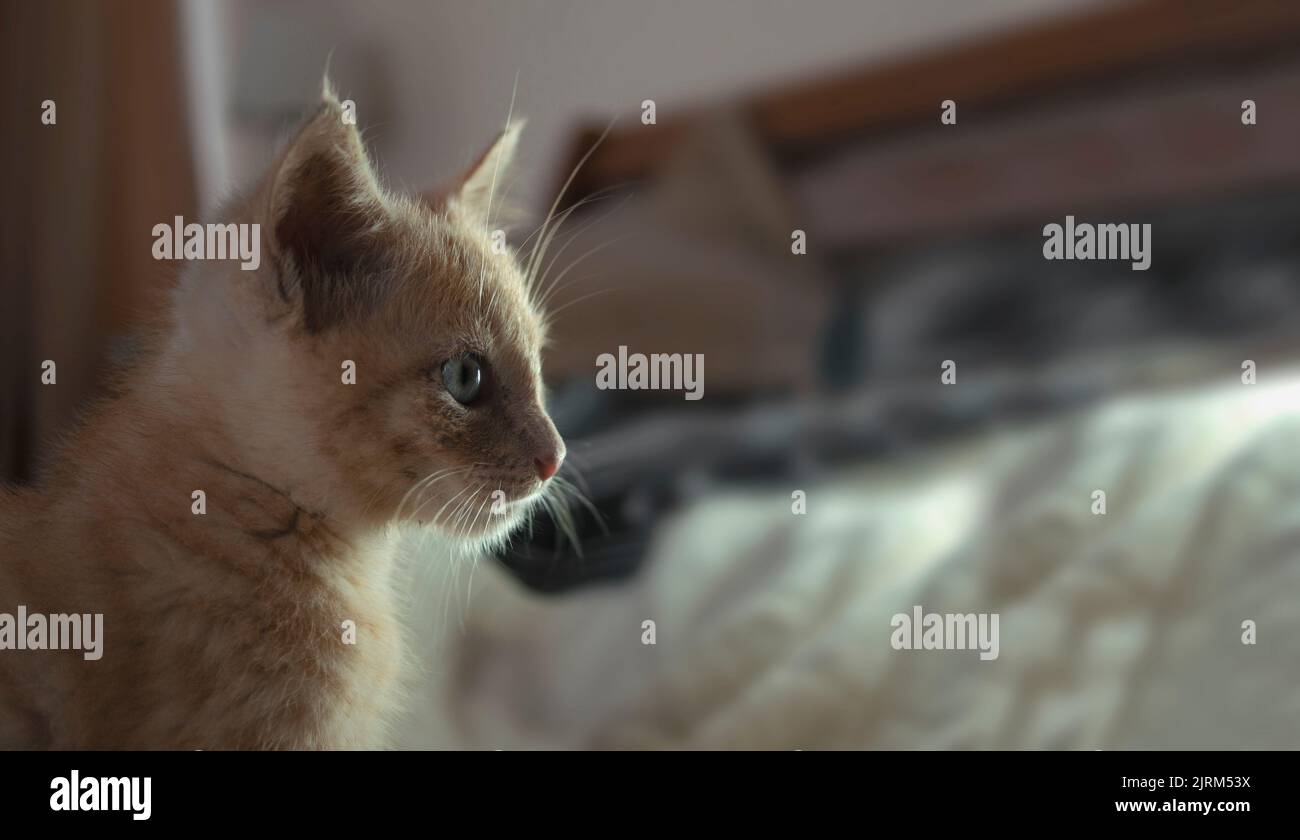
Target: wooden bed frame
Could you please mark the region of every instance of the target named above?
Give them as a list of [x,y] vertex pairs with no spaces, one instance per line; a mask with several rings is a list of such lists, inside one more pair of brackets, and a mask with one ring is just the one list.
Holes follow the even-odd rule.
[[[1029,106],[1046,98],[1095,93],[1120,83],[1171,78],[1228,64],[1249,65],[1300,51],[1300,4],[1283,0],[1147,0],[1034,25],[813,81],[766,92],[739,104],[758,139],[779,167],[797,166],[848,144],[859,144],[937,121],[940,102],[951,98],[960,104],[962,117]],[[661,116],[656,126],[636,126],[612,132],[577,173],[564,202],[569,204],[610,186],[642,180],[654,172],[701,117],[699,112]],[[603,124],[592,123],[578,129],[557,187],[602,133]]]

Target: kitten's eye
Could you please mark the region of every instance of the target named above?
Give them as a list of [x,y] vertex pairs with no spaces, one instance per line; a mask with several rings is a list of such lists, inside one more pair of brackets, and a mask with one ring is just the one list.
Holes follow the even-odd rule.
[[483,382],[483,367],[479,358],[473,354],[465,353],[454,357],[443,363],[441,371],[444,384],[449,394],[461,404],[468,405],[478,396]]

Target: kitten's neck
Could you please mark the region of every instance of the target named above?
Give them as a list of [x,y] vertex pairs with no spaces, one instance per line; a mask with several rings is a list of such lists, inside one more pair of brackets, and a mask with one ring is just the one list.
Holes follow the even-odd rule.
[[142,368],[121,398],[104,409],[99,422],[86,431],[112,467],[111,483],[129,482],[138,501],[154,515],[160,510],[183,511],[182,522],[201,515],[209,525],[222,524],[265,546],[283,550],[300,542],[314,551],[346,551],[349,545],[366,542],[385,527],[381,520],[363,518],[343,479],[314,451],[299,430],[285,427],[272,399],[254,399],[236,361],[227,359],[221,364],[174,341],[148,365]]

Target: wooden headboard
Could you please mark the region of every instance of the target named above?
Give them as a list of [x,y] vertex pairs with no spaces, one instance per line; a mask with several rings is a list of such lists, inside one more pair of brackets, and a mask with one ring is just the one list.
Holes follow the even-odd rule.
[[[1159,80],[1226,64],[1254,64],[1300,50],[1300,4],[1283,0],[1150,0],[1093,11],[846,72],[835,77],[803,82],[756,95],[739,106],[776,165],[794,167],[848,144],[861,143],[921,125],[937,123],[940,103],[948,98],[959,102],[963,119],[1032,105],[1037,101],[1105,91],[1138,80]],[[565,200],[566,205],[610,186],[644,180],[664,162],[700,117],[699,113],[661,114],[656,126],[637,125],[613,131],[580,168]],[[557,185],[564,181],[600,135],[605,125],[595,123],[578,128]]]

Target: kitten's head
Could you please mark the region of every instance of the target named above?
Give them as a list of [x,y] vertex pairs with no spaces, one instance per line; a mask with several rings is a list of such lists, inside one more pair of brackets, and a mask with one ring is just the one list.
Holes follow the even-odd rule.
[[391,195],[380,186],[356,131],[328,87],[322,104],[278,159],[244,211],[262,230],[262,263],[254,278],[233,278],[246,292],[232,299],[236,332],[251,369],[233,386],[248,407],[241,415],[246,433],[263,447],[262,460],[278,459],[296,493],[312,495],[335,514],[375,522],[399,520],[428,523],[457,538],[479,542],[505,536],[549,487],[566,450],[544,407],[540,359],[545,323],[513,252],[495,246],[490,221],[516,146],[520,125],[511,125],[464,175],[433,202]]

